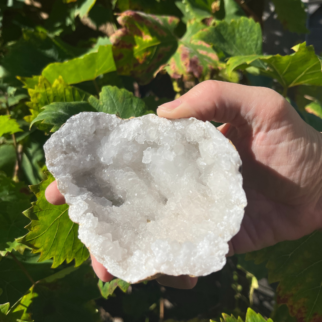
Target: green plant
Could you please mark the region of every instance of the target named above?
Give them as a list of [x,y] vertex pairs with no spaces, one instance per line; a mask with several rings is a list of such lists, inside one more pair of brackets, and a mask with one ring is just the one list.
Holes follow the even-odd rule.
[[[41,0],[37,1],[9,0],[0,3],[0,273],[0,321],[102,321],[111,319],[105,311],[126,321],[188,320],[203,321],[212,318],[219,320],[222,312],[240,316],[247,321],[261,321],[265,319],[246,308],[252,305],[252,295],[258,279],[267,276],[271,283],[278,283],[276,291],[276,307],[272,318],[277,320],[320,321],[322,317],[322,303],[320,274],[322,235],[319,231],[296,241],[284,242],[260,251],[230,259],[222,271],[201,279],[195,289],[188,292],[161,287],[154,282],[130,285],[118,279],[108,283],[98,282],[88,262],[89,252],[77,238],[78,228],[68,217],[68,205],[52,206],[44,198],[45,187],[55,179],[45,169],[43,143],[71,116],[83,111],[114,113],[123,119],[155,112],[157,106],[183,94],[199,82],[210,79],[256,85],[268,84],[287,98],[305,121],[322,132],[322,85],[321,58],[314,51],[314,47],[295,43],[294,54],[286,56],[267,56],[262,53],[261,11],[258,4],[265,1],[205,0]],[[307,31],[305,26],[306,14],[301,0],[274,0],[277,16],[289,30],[300,33]],[[238,321],[233,317],[224,315],[223,321]]]

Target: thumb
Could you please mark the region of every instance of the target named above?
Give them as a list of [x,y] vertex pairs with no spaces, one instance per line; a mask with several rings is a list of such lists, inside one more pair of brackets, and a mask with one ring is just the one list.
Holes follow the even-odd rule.
[[[274,91],[267,88],[254,87],[231,83],[210,80],[201,83],[197,85],[188,92],[176,100],[159,106],[157,112],[160,117],[164,117],[170,119],[186,118],[193,117],[205,121],[214,121],[222,123],[229,123],[238,128],[246,123],[252,123],[255,117],[258,117],[262,110],[266,110],[265,105],[273,106],[281,102],[282,97]],[[276,99],[275,103],[271,101]]]

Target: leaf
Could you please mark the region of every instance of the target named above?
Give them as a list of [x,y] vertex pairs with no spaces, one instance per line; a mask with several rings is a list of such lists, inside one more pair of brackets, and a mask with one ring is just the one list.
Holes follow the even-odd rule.
[[71,59],[75,57],[80,56],[86,53],[87,49],[74,48],[56,38],[52,38],[41,32],[25,31],[23,33],[23,38],[18,41],[9,47],[9,51],[2,60],[1,65],[2,65],[3,81],[14,86],[19,86],[20,84],[16,77],[16,76],[29,77],[40,74],[44,67],[53,62],[59,61],[63,61],[67,59]]
[[[246,315],[245,322],[274,322],[270,319],[267,319],[267,320],[258,313],[258,314],[250,308],[248,308]],[[223,322],[242,322],[242,320],[240,317],[237,319],[233,316],[232,315],[230,316],[226,314],[223,314],[223,319],[220,320]]]
[[[24,84],[27,89],[30,96],[30,102],[26,103],[30,109],[31,115],[26,117],[25,116],[25,120],[31,123],[37,116],[41,111],[42,108],[54,102],[72,102],[76,101],[78,102],[87,101],[89,94],[77,88],[67,85],[61,77],[59,77],[51,84],[47,79],[42,76],[38,76],[31,78],[19,78]],[[47,130],[49,127],[41,127],[39,128]]]
[[118,74],[132,76],[141,84],[145,84],[152,80],[155,74],[162,65],[166,64],[169,59],[175,51],[177,47],[177,40],[173,33],[173,31],[179,21],[178,18],[172,17],[148,15],[143,13],[131,11],[127,11],[120,14],[118,21],[123,28],[115,32],[110,38],[113,45],[113,52]]
[[248,255],[242,254],[237,254],[239,255],[235,255],[238,261],[238,265],[242,266],[241,267],[255,276],[257,280],[259,280],[263,278],[266,278],[268,274],[268,272],[265,264],[257,265],[256,263],[255,265],[253,261],[246,260],[246,256]]
[[172,78],[177,79],[181,78],[183,75],[183,80],[188,80],[196,78],[200,81],[213,78],[229,80],[233,80],[233,77],[229,78],[225,73],[225,64],[220,62],[216,53],[209,44],[198,38],[198,32],[206,27],[202,23],[194,21],[187,24],[187,31],[183,38],[179,41],[179,46],[176,52],[169,61],[169,66],[165,67],[166,70]]
[[76,14],[78,15],[82,18],[86,15],[87,15],[94,5],[96,1],[97,0],[85,0],[81,1],[80,0],[76,1],[81,3],[78,6],[78,10],[77,8]]
[[52,125],[50,132],[54,132],[58,130],[70,117],[77,114],[81,112],[90,111],[96,111],[89,103],[85,102],[60,102],[58,103],[52,103],[44,107],[38,116],[31,122],[30,127],[39,122],[42,124]]
[[16,120],[12,119],[10,119],[10,115],[0,115],[0,137],[4,135],[5,134],[13,134],[18,132],[22,132],[22,129],[20,129],[19,125]]
[[31,186],[31,190],[37,198],[37,201],[32,203],[32,207],[24,212],[25,216],[32,220],[27,227],[29,233],[18,241],[32,248],[34,253],[41,253],[38,261],[44,261],[51,258],[53,259],[52,268],[59,267],[65,260],[68,263],[75,259],[75,266],[78,266],[87,259],[89,255],[88,251],[78,238],[78,226],[69,219],[68,212],[68,205],[55,206],[46,201],[45,195],[45,191],[47,187],[54,179],[50,173],[46,172],[44,181],[37,185]]
[[50,268],[52,262],[37,263],[38,256],[25,251],[24,256],[17,253],[4,257],[0,257],[0,288],[4,291],[0,295],[0,303],[4,303],[8,302],[14,304],[25,295],[28,290],[35,282],[53,274],[54,270]]
[[30,200],[31,196],[28,194],[28,190],[23,183],[16,183],[12,180],[4,175],[0,171],[0,254],[4,256],[7,252],[11,252],[13,250],[18,250],[22,251],[25,247],[16,241],[15,239],[24,235],[26,231],[24,227],[28,224],[28,220],[22,213],[26,208],[30,206]]
[[101,295],[106,299],[113,294],[116,288],[118,287],[125,293],[129,287],[130,285],[130,284],[120,279],[114,279],[110,282],[103,283],[100,279],[98,284]]
[[187,17],[190,17],[190,19],[197,19],[197,21],[201,21],[204,19],[212,16],[212,6],[213,0],[182,0],[183,4],[185,5],[184,9],[184,13],[185,13]]
[[281,21],[285,28],[289,29],[291,32],[302,33],[307,33],[308,29],[306,28],[307,16],[303,2],[300,0],[271,0],[273,1],[278,18]]
[[311,86],[300,86],[297,88],[296,97],[296,102],[301,111],[305,111],[309,113],[313,114],[322,119],[322,91],[321,87]]
[[194,36],[214,46],[215,50],[219,50],[224,52],[228,56],[258,55],[262,55],[262,34],[260,24],[255,22],[253,19],[243,17],[237,20],[233,20],[229,22],[225,21],[219,22],[214,27],[210,27]]
[[287,241],[265,249],[247,255],[248,259],[252,259],[257,263],[265,263],[269,273],[268,277],[270,283],[280,282],[277,288],[277,301],[278,305],[285,304],[288,306],[291,316],[295,317],[298,321],[317,321],[322,319],[322,302],[321,281],[322,259],[321,249],[322,241],[322,232],[315,232],[296,241]]
[[97,279],[90,265],[84,264],[75,271],[62,278],[50,282],[48,279],[44,279],[35,285],[31,291],[34,295],[34,297],[26,312],[32,312],[32,316],[35,321],[58,322],[69,322],[73,321],[82,322],[96,322],[101,321],[99,313],[96,308],[94,300],[101,297],[97,285]]
[[16,153],[13,145],[9,144],[2,144],[4,145],[0,145],[0,171],[3,171],[7,176],[12,177],[14,173],[14,170],[16,158]]
[[25,89],[17,88],[0,84],[0,109],[3,108],[11,107],[17,104],[23,99],[27,98],[28,96]]
[[269,76],[277,80],[284,88],[288,88],[300,85],[311,85],[322,86],[322,81],[321,62],[318,56],[315,54],[313,46],[306,46],[306,42],[298,46],[293,48],[296,52],[290,55],[284,56],[277,55],[273,56],[262,56],[258,55],[242,56],[238,56],[230,58],[227,64],[227,71],[230,72],[237,68],[246,68],[249,66],[254,66],[264,75]]
[[102,46],[98,46],[94,51],[91,51],[83,56],[67,61],[60,63],[54,63],[50,64],[42,71],[42,75],[52,84],[57,78],[62,77],[65,83],[70,84],[80,83],[89,80],[93,80],[100,75],[117,70],[113,59],[112,44],[106,44]]
[[45,136],[42,132],[38,131],[30,132],[30,134],[26,140],[25,139],[23,150],[21,164],[21,168],[24,176],[23,180],[29,184],[36,184],[43,180],[43,173],[42,169],[45,164],[45,158],[44,154],[43,145],[49,137]]
[[99,99],[97,99],[93,96],[89,97],[89,102],[98,112],[102,112],[110,114],[116,114],[121,118],[126,119],[134,116],[136,117],[144,115],[146,110],[146,106],[143,100],[134,96],[132,93],[124,89],[119,89],[114,86],[106,86],[102,88]]
[[243,10],[237,3],[235,0],[224,0],[225,17],[224,19],[228,21],[230,21],[233,19],[237,19],[243,16],[246,16],[244,11]]

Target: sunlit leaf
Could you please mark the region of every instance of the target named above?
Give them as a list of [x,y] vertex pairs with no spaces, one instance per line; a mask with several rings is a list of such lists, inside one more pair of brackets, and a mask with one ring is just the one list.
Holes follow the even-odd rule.
[[78,7],[76,13],[77,14],[82,18],[86,15],[87,15],[94,5],[96,1],[97,0],[77,0]]
[[39,122],[53,126],[50,131],[53,132],[57,131],[70,117],[77,114],[81,112],[90,111],[96,111],[89,103],[85,102],[62,102],[58,103],[52,103],[45,107],[36,118],[32,121],[31,126]]
[[268,277],[270,283],[280,282],[277,289],[277,304],[287,304],[291,316],[296,317],[297,320],[305,322],[322,319],[322,300],[321,283],[322,257],[321,251],[322,239],[322,232],[315,232],[296,241],[287,241],[265,249],[247,255],[247,258],[255,261],[255,263],[265,263],[269,273]]
[[92,96],[89,99],[89,103],[94,107],[96,111],[101,112],[112,114],[115,114],[120,117],[126,119],[135,116],[135,117],[144,115],[147,108],[143,100],[134,96],[132,93],[124,89],[119,89],[113,86],[104,86],[100,95],[99,100]]
[[228,72],[238,68],[244,69],[250,66],[256,67],[263,75],[269,76],[277,80],[284,88],[288,88],[300,85],[313,85],[322,86],[321,60],[315,53],[313,46],[306,46],[306,42],[293,48],[296,52],[290,55],[282,56],[281,55],[269,56],[254,55],[246,56],[238,56],[230,58],[227,64],[227,68]]
[[130,285],[130,284],[120,279],[114,279],[110,282],[103,283],[100,279],[98,284],[101,295],[106,299],[108,299],[108,297],[112,295],[117,287],[123,291],[124,292],[126,292]]
[[26,103],[30,109],[31,115],[26,117],[25,116],[25,120],[31,123],[37,116],[40,112],[43,107],[48,105],[54,102],[79,102],[86,101],[90,95],[87,93],[77,88],[67,85],[61,77],[59,77],[51,84],[45,77],[39,76],[40,77],[26,78],[19,78],[25,85],[28,90],[30,97],[30,102]]
[[42,71],[42,75],[53,85],[54,81],[60,77],[68,84],[74,84],[90,80],[93,80],[100,75],[117,70],[113,58],[112,46],[108,40],[101,45],[97,46],[92,50],[88,53],[80,57],[75,58],[61,63],[54,63],[50,64]]
[[148,15],[140,12],[127,11],[118,16],[118,21],[123,28],[116,31],[110,38],[113,44],[113,52],[117,68],[119,74],[132,76],[143,84],[147,83],[153,79],[153,75],[157,72],[160,67],[166,63],[175,51],[177,47],[177,40],[173,33],[173,31],[179,21],[178,18]]
[[11,119],[10,116],[11,115],[0,115],[0,137],[4,135],[5,134],[12,134],[23,131],[20,129],[19,125],[15,119]]
[[80,56],[84,54],[89,50],[86,49],[73,47],[63,42],[57,38],[51,38],[42,32],[24,31],[23,38],[18,41],[9,47],[9,50],[2,60],[1,64],[2,66],[3,80],[11,85],[16,86],[14,85],[20,86],[20,83],[15,76],[30,77],[41,74],[42,69],[52,62],[62,61]]
[[54,268],[60,265],[65,261],[68,263],[75,259],[75,266],[78,266],[88,258],[89,254],[87,248],[82,244],[78,238],[78,226],[69,219],[68,212],[68,205],[55,206],[49,203],[45,197],[45,191],[47,187],[54,179],[52,175],[47,172],[45,180],[39,184],[31,187],[31,191],[36,195],[37,201],[32,204],[32,207],[24,212],[25,216],[32,220],[27,227],[29,233],[18,241],[32,248],[34,253],[40,253],[39,261],[43,261],[53,258],[53,263],[52,267]]
[[223,51],[228,56],[257,55],[262,55],[262,33],[260,24],[255,22],[253,19],[242,17],[242,18],[228,22],[226,21],[218,22],[216,26],[207,28],[204,30],[199,32],[195,37],[200,39],[209,44],[213,45],[215,49]]
[[[274,322],[270,319],[265,319],[261,314],[257,313],[250,308],[247,311],[246,315],[245,322]],[[222,321],[220,322],[243,322],[243,321],[240,317],[236,318],[232,315],[230,316],[226,314],[223,314],[223,318],[219,319]],[[211,322],[215,322],[216,321],[210,320]]]
[[183,77],[184,81],[195,78],[199,80],[204,80],[213,78],[229,80],[233,80],[233,75],[230,79],[225,73],[225,64],[220,62],[216,53],[209,44],[198,38],[198,32],[203,29],[205,29],[205,25],[195,21],[187,24],[187,31],[183,38],[179,42],[179,46],[176,52],[169,61],[168,66],[164,67],[172,78],[177,79]]
[[274,4],[278,19],[281,21],[285,28],[286,28],[293,32],[302,33],[307,33],[308,31],[306,27],[307,18],[307,14],[303,2],[300,0],[272,0]]

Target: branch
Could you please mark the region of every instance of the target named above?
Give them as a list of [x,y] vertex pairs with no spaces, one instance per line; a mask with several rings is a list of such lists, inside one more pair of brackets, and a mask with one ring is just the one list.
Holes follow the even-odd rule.
[[258,23],[262,24],[262,18],[257,15],[254,11],[249,8],[245,2],[245,0],[233,0],[240,5],[245,12],[257,22],[260,22]]
[[[12,134],[12,138],[15,150],[16,156],[16,162],[14,170],[13,181],[18,182],[19,182],[19,171],[21,167],[21,161],[23,146],[20,144],[17,145],[15,134]],[[11,116],[10,115],[10,112],[8,103],[8,99],[7,102],[7,115]]]

